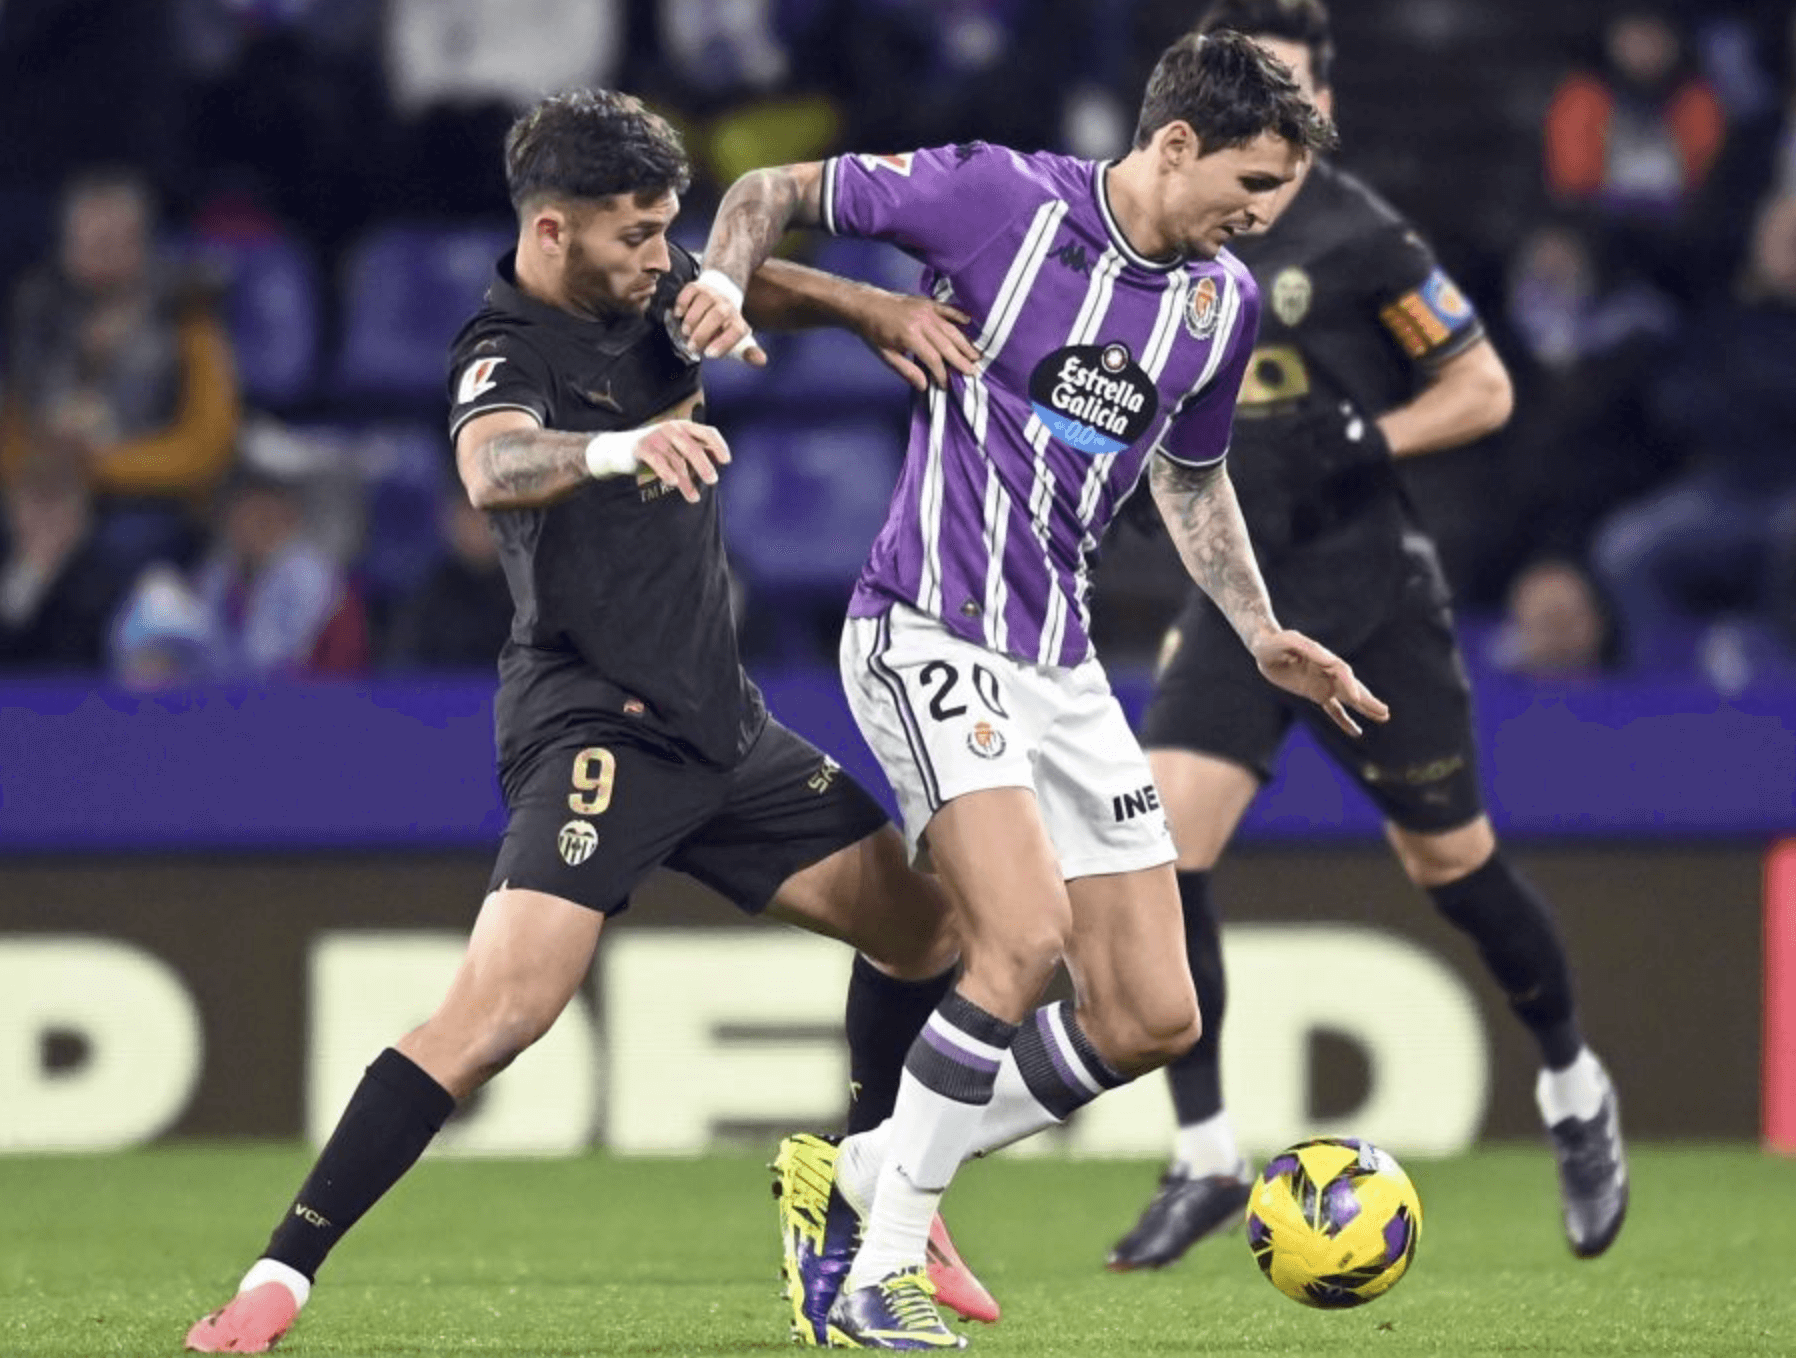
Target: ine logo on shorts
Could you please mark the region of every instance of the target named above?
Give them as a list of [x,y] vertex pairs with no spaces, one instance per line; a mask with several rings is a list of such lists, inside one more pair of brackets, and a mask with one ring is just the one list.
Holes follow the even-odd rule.
[[1158,407],[1158,393],[1151,379],[1134,361],[1127,346],[1120,344],[1066,346],[1047,355],[1032,372],[1029,387],[1033,412],[1057,440],[1076,451],[1092,457],[1119,453],[1140,438],[1152,423]]
[[1001,756],[1007,747],[1007,743],[1003,734],[988,722],[979,720],[967,736],[967,746],[972,753],[984,759],[995,759]]
[[558,836],[558,849],[565,863],[571,867],[576,867],[588,860],[596,849],[598,840],[597,832],[589,821],[571,820],[562,827]]

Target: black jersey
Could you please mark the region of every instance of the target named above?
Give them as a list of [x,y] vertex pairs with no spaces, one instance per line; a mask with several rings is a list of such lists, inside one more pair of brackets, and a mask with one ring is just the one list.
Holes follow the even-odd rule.
[[1437,264],[1429,248],[1400,215],[1357,179],[1319,160],[1287,209],[1267,233],[1231,244],[1259,284],[1263,302],[1260,333],[1239,397],[1228,465],[1280,621],[1341,650],[1363,640],[1406,586],[1446,593],[1431,547],[1413,517],[1382,439],[1349,439],[1342,401],[1369,418],[1412,398],[1432,366],[1474,344],[1484,333],[1474,309]]
[[[593,481],[546,508],[496,511],[491,515],[515,609],[510,638],[501,652],[496,724],[501,774],[548,743],[582,726],[626,724],[716,766],[735,765],[767,720],[761,696],[740,665],[715,488],[700,485],[701,499],[692,505],[646,471],[637,477]],[[645,314],[587,319],[537,301],[518,290],[512,255],[502,259],[483,306],[452,344],[449,380],[451,440],[470,418],[501,409],[524,409],[550,430],[577,432],[622,431],[667,418],[703,419],[698,362],[674,338],[669,308],[699,268],[690,253],[670,244],[673,262]]]

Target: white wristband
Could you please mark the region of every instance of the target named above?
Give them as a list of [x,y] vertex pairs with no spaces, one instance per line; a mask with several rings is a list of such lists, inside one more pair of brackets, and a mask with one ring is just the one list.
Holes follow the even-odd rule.
[[744,290],[735,281],[722,271],[712,268],[704,268],[698,276],[695,282],[708,288],[723,297],[740,313],[744,304]]
[[588,474],[596,480],[634,474],[638,467],[636,449],[644,431],[637,430],[600,433],[592,437],[586,445],[585,458]]

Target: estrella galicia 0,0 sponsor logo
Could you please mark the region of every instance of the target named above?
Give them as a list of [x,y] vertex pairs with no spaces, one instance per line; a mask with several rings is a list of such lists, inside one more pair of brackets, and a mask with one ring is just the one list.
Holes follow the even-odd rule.
[[1030,378],[1030,396],[1034,412],[1056,439],[1074,450],[1092,456],[1118,453],[1144,435],[1157,413],[1158,393],[1146,373],[1134,362],[1128,348],[1120,343],[1062,347],[1038,363]]

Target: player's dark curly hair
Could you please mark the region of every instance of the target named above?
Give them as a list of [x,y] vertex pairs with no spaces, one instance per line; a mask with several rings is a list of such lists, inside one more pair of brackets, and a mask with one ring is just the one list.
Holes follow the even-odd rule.
[[655,197],[667,192],[683,193],[690,181],[690,164],[678,131],[632,95],[592,88],[545,98],[511,124],[505,143],[506,176],[512,204],[521,214],[531,202],[546,198],[591,201],[622,194]]
[[1303,45],[1308,49],[1314,82],[1318,88],[1331,88],[1335,52],[1329,13],[1323,0],[1216,0],[1201,16],[1194,31],[1202,34],[1226,28],[1256,38],[1272,38]]
[[1136,149],[1146,147],[1156,132],[1169,123],[1182,120],[1192,127],[1205,154],[1246,145],[1267,131],[1311,152],[1333,151],[1338,141],[1333,123],[1305,99],[1288,68],[1238,31],[1222,30],[1206,34],[1186,34],[1164,51],[1147,84],[1135,136]]

